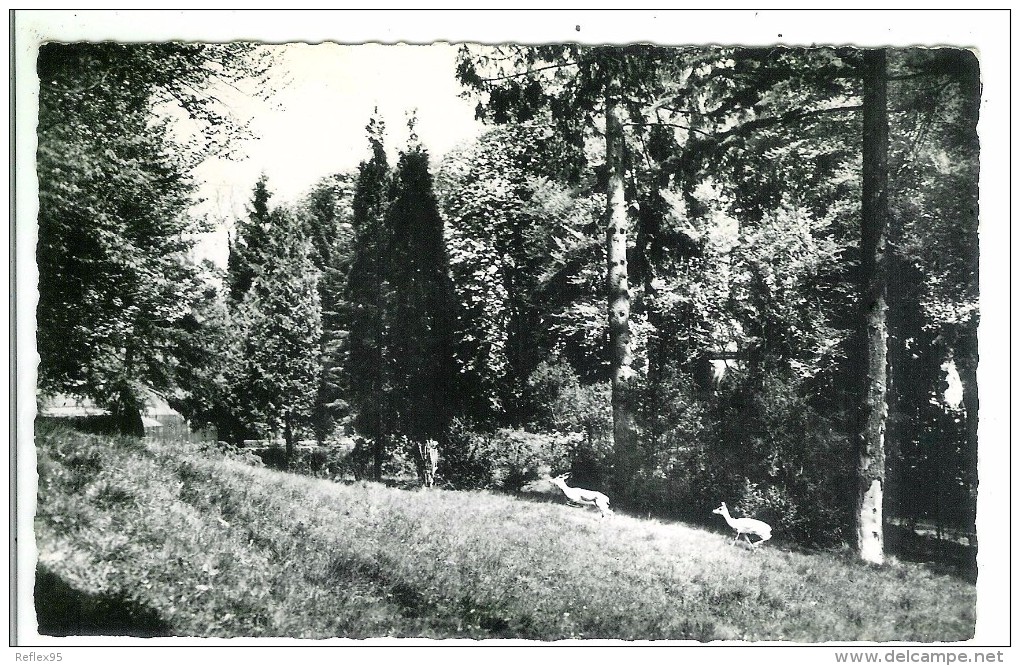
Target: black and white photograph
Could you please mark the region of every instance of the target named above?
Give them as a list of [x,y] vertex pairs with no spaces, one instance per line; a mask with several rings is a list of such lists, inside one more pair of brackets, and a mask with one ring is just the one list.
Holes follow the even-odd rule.
[[671,646],[829,649],[790,659],[928,661],[945,649],[993,662],[1009,642],[1009,257],[1007,80],[1009,11],[346,11],[13,11],[16,214],[11,226],[17,387],[12,554],[12,646],[232,646]]

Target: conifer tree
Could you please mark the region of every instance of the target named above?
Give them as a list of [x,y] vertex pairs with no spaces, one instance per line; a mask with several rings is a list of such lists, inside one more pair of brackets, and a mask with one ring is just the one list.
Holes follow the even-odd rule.
[[257,272],[264,259],[266,238],[269,232],[270,218],[268,202],[271,196],[266,175],[262,174],[255,186],[248,217],[238,221],[235,237],[230,240],[228,259],[228,282],[230,296],[235,303],[240,303],[250,288]]
[[323,333],[320,346],[321,372],[313,414],[313,427],[317,441],[321,444],[331,435],[348,408],[344,393],[344,353],[349,330],[344,308],[346,283],[352,260],[353,245],[352,204],[356,178],[355,173],[347,172],[325,177],[319,181],[299,207],[299,213],[304,221],[303,227],[312,245],[312,261],[320,272],[319,289]]
[[311,245],[292,217],[279,209],[270,214],[269,234],[265,238],[265,256],[240,307],[249,319],[243,357],[245,382],[241,389],[247,394],[247,405],[253,417],[271,433],[283,432],[288,461],[292,460],[294,447],[299,431],[309,427],[320,373],[319,343],[322,335],[320,306],[317,285],[318,274],[311,259]]
[[383,142],[385,129],[383,122],[374,115],[367,127],[372,156],[360,164],[353,202],[354,250],[352,262],[346,285],[346,307],[349,331],[345,366],[349,402],[355,414],[354,429],[372,443],[373,477],[380,480],[390,432],[386,392],[387,370],[385,315],[389,282],[386,270],[387,230],[383,222],[389,191],[389,168]]
[[439,212],[426,152],[413,138],[409,149],[400,156],[395,176],[394,195],[385,219],[390,239],[388,256],[391,296],[387,314],[394,424],[398,432],[412,442],[436,440],[442,448],[454,410],[456,397],[454,358],[454,296],[443,230],[444,224]]

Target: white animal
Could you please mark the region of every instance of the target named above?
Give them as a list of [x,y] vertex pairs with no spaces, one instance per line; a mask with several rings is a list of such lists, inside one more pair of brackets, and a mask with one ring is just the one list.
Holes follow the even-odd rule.
[[[770,539],[772,535],[772,528],[766,523],[759,520],[748,518],[732,518],[724,501],[719,508],[713,509],[713,513],[722,515],[731,528],[736,530],[735,542],[742,535],[753,548]],[[749,535],[755,535],[761,539],[757,542],[752,542]]]
[[597,507],[600,511],[603,518],[614,513],[609,507],[609,499],[604,493],[575,487],[567,487],[566,480],[569,476],[569,472],[559,476],[550,478],[551,482],[560,488],[568,499],[568,502],[574,505],[589,505]]

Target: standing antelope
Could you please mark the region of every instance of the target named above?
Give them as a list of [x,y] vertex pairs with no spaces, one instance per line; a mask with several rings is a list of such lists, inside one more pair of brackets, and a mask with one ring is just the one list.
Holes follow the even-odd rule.
[[568,502],[576,506],[581,505],[591,505],[596,507],[600,510],[602,519],[603,518],[614,513],[609,507],[609,498],[604,494],[600,492],[574,487],[567,486],[566,480],[571,474],[565,473],[559,476],[549,478],[553,483],[561,489],[567,498]]
[[[762,521],[749,518],[732,518],[724,501],[719,508],[713,509],[713,513],[722,515],[731,528],[736,530],[735,542],[743,534],[748,544],[753,548],[770,539],[772,530],[770,526]],[[759,542],[751,542],[749,535],[752,534],[760,537]]]

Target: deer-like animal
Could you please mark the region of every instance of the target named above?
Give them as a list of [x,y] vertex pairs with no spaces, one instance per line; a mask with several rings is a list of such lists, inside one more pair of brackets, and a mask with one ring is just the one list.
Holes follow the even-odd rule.
[[[722,515],[731,528],[736,530],[735,542],[741,535],[753,549],[772,537],[772,528],[766,523],[762,521],[750,518],[732,518],[724,501],[719,507],[713,510],[713,513]],[[749,535],[759,536],[760,540],[756,542],[752,542]]]
[[566,480],[571,474],[565,473],[559,476],[550,478],[551,482],[560,488],[567,498],[568,502],[576,506],[583,505],[589,505],[594,506],[600,510],[602,519],[614,512],[609,508],[609,498],[604,494],[600,492],[574,487],[567,486]]

